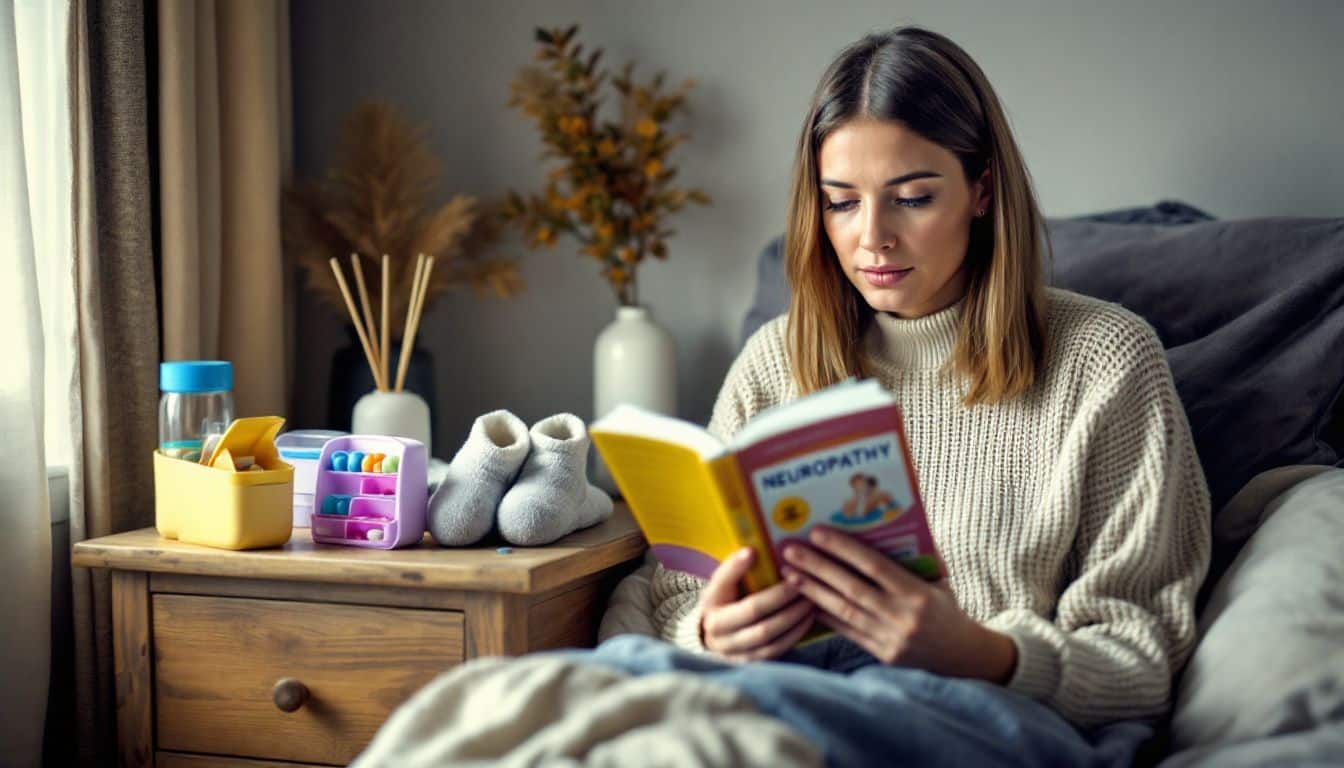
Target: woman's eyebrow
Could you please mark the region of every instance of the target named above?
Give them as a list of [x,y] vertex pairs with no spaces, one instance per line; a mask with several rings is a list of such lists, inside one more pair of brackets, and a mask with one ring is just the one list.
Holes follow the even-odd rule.
[[[913,180],[925,178],[941,178],[942,174],[927,170],[922,170],[909,173],[887,180],[883,186],[886,187],[895,186]],[[846,182],[822,178],[820,182],[821,185],[846,189],[854,189],[854,185]]]

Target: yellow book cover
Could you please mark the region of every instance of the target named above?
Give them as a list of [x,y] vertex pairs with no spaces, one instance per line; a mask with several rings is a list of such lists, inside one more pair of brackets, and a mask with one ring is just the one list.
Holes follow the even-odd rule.
[[778,581],[779,548],[788,539],[805,539],[812,527],[823,524],[857,537],[929,581],[941,578],[935,546],[926,520],[900,412],[894,397],[877,382],[848,380],[758,414],[725,444],[698,425],[628,405],[619,406],[590,426],[591,437],[656,556],[665,567],[708,578],[723,559],[742,546],[752,547],[758,554],[745,586],[754,592]]

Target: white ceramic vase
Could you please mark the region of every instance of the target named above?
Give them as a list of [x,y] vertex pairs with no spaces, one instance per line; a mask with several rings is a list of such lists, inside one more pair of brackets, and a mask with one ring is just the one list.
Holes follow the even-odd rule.
[[[594,420],[600,418],[616,406],[623,403],[639,406],[662,414],[676,416],[677,386],[675,341],[669,332],[653,320],[646,306],[623,306],[618,308],[615,320],[604,328],[596,338],[594,348]],[[616,485],[595,451],[592,464],[594,482],[609,492],[617,493]]]
[[359,435],[381,435],[411,438],[419,441],[425,445],[426,456],[432,456],[430,413],[428,405],[420,396],[410,391],[393,392],[373,390],[367,393],[356,402],[352,415],[352,433]]

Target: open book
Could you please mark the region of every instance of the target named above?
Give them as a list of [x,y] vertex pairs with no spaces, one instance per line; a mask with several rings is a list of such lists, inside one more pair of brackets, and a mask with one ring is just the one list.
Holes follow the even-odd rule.
[[708,578],[720,561],[745,545],[758,553],[745,583],[753,593],[779,581],[780,545],[789,538],[805,539],[812,526],[827,525],[859,538],[929,581],[941,578],[935,547],[926,521],[899,409],[893,396],[877,382],[851,379],[759,413],[725,445],[700,426],[623,404],[590,426],[590,435],[660,562],[667,568]]

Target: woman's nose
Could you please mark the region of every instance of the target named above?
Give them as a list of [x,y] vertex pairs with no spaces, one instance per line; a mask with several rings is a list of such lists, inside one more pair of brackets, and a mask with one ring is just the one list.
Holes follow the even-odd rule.
[[878,253],[891,250],[894,246],[895,234],[887,226],[879,206],[868,206],[863,218],[863,230],[860,242],[860,247],[870,252]]

